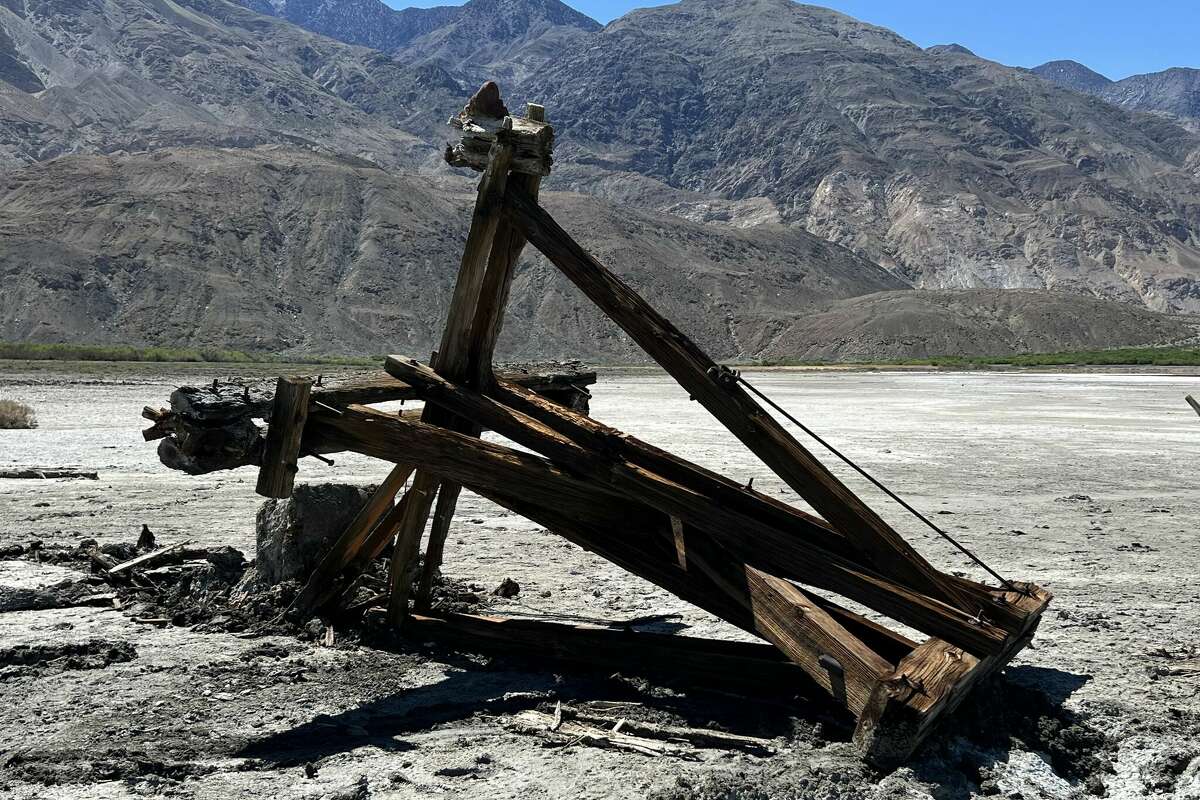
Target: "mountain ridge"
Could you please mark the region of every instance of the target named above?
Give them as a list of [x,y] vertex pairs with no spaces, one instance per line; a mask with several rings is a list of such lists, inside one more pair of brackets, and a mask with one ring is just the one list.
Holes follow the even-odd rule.
[[1100,98],[1114,105],[1125,109],[1165,114],[1200,128],[1200,69],[1185,67],[1175,67],[1151,73],[1137,74],[1115,81],[1096,73],[1081,63],[1069,60],[1059,60],[1040,65],[1031,69],[1034,74],[1056,83]]
[[[409,15],[405,43],[387,53],[313,33],[281,17],[288,4],[270,5],[271,15],[219,0],[7,0],[0,10],[0,270],[13,290],[0,298],[0,335],[44,341],[96,333],[116,342],[124,330],[139,343],[206,344],[298,352],[427,350],[455,269],[473,176],[455,173],[440,160],[446,121],[484,77],[501,77],[510,109],[527,99],[544,103],[557,132],[556,162],[545,196],[580,239],[720,357],[756,357],[777,342],[808,348],[800,329],[848,339],[830,320],[861,320],[864,307],[908,321],[917,334],[896,341],[937,341],[936,326],[962,331],[975,321],[1008,347],[1055,339],[1086,347],[1121,346],[1139,325],[1172,341],[1186,330],[1136,306],[1187,314],[1200,307],[1200,139],[1163,117],[1127,112],[952,46],[923,50],[889,30],[788,0],[694,0],[635,12],[604,27],[566,15],[550,0],[472,0],[458,11]],[[625,361],[637,352],[579,300],[542,258],[529,253],[513,293],[510,349],[521,356],[577,354]],[[1054,291],[1023,305],[1112,318],[1078,343],[1041,311],[1011,330],[993,318],[1015,305],[978,299],[996,289]],[[360,0],[291,7],[328,14],[358,7]],[[956,292],[951,311],[915,289]],[[850,301],[882,292],[905,300]],[[979,348],[979,338],[958,333],[960,345]]]

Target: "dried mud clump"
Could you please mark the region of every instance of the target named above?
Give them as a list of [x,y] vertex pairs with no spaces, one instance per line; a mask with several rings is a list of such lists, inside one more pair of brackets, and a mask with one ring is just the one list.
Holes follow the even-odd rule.
[[131,661],[138,656],[133,646],[127,642],[92,639],[86,641],[63,644],[18,645],[0,650],[0,681],[19,676],[42,675],[77,670],[102,669],[112,664]]
[[32,429],[37,427],[38,423],[36,414],[30,406],[12,400],[0,399],[0,429]]

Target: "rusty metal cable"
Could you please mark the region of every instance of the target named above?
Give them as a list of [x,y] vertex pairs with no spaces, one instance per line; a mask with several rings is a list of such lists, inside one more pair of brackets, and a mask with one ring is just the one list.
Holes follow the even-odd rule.
[[852,460],[746,380],[738,371],[723,365],[717,368],[718,379],[727,382],[733,381],[744,385],[751,393],[809,436],[832,454],[854,470],[898,504],[951,544],[1011,591],[1021,593],[1021,589],[1000,574],[958,541]]

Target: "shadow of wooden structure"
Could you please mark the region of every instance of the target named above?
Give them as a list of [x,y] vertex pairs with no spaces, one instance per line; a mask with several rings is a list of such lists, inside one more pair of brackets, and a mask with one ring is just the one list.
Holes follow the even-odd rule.
[[[445,153],[449,163],[482,171],[470,229],[440,347],[429,365],[400,355],[386,359],[386,372],[426,402],[420,416],[385,413],[345,398],[316,401],[307,380],[280,379],[261,452],[260,494],[287,497],[301,454],[352,451],[394,463],[395,467],[316,569],[293,606],[301,614],[335,601],[372,559],[393,543],[387,618],[405,634],[514,649],[589,663],[655,664],[680,671],[789,680],[805,674],[857,718],[854,742],[865,758],[884,768],[901,763],[978,682],[1002,667],[1029,642],[1051,595],[1028,582],[992,587],[943,572],[931,565],[747,393],[735,373],[717,364],[624,282],[581,247],[538,203],[539,183],[550,172],[553,131],[536,104],[520,119],[506,112],[495,84],[488,83],[451,122],[462,138]],[[527,242],[538,249],[687,391],[821,516],[807,513],[607,426],[493,371],[492,361],[516,262]],[[463,486],[770,643],[753,645],[476,616],[430,614],[430,595],[457,500]],[[931,637],[920,644],[821,595],[840,595]],[[491,430],[532,452],[483,441],[482,430]],[[422,567],[419,546],[432,515]]]

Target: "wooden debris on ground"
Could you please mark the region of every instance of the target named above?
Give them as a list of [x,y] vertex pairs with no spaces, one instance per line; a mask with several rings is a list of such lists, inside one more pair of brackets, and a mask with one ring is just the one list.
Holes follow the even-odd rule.
[[18,469],[0,470],[0,479],[32,479],[36,480],[53,479],[76,479],[99,480],[98,472],[66,468],[43,469],[33,468]]
[[517,732],[542,736],[563,747],[578,745],[615,749],[653,757],[668,756],[691,760],[698,758],[693,746],[688,743],[655,738],[625,732],[622,728],[625,720],[619,720],[608,728],[569,719],[560,720],[556,726],[554,715],[528,710],[501,720],[504,727]]
[[163,560],[187,546],[191,542],[185,540],[135,557],[119,564],[107,568],[107,573],[113,576],[128,572],[135,569],[144,569]]

